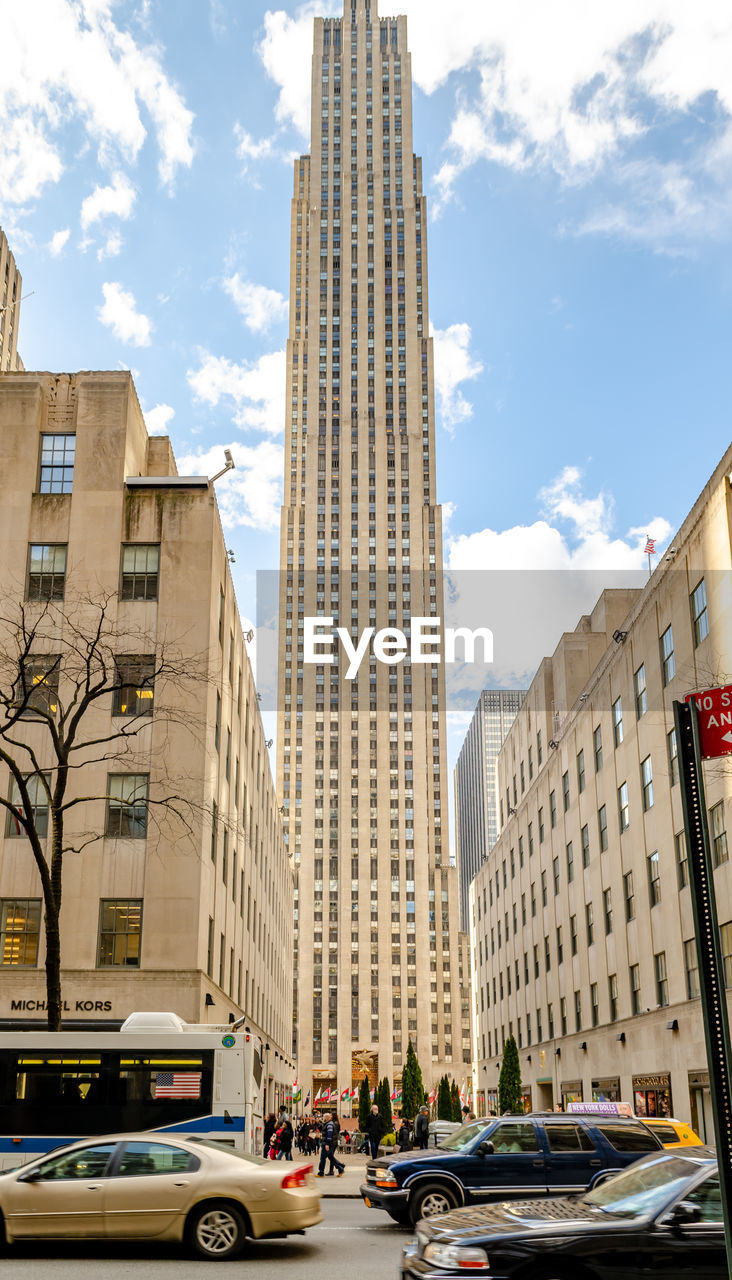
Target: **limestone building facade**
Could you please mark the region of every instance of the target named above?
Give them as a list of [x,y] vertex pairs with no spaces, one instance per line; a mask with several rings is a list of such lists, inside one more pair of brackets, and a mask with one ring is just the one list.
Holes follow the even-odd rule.
[[[99,759],[80,769],[76,785],[89,800],[66,815],[70,843],[91,842],[65,860],[61,917],[64,1018],[117,1026],[133,1010],[172,1010],[188,1021],[220,1023],[245,1015],[270,1050],[265,1059],[270,1106],[292,1085],[292,880],[253,677],[243,637],[213,485],[206,477],[179,476],[168,437],[148,437],[131,376],[121,372],[57,374],[25,372],[0,376],[0,457],[5,486],[0,516],[4,610],[0,647],[4,680],[12,651],[15,601],[30,621],[49,607],[60,645],[83,613],[83,601],[108,600],[108,622],[126,640],[116,668],[135,667],[119,695],[107,694],[94,712],[100,738],[124,730],[131,712],[145,717],[135,762]],[[0,824],[0,1027],[44,1020],[44,916],[40,878],[24,833],[5,809]],[[147,681],[142,668],[165,651],[194,662],[194,678]],[[180,794],[187,805],[182,824],[154,805],[164,794]],[[59,707],[72,695],[64,671],[64,648],[56,678]],[[5,797],[12,794],[8,768],[1,768],[0,786]],[[18,724],[23,736],[38,733],[31,718]],[[54,761],[44,756],[39,766],[50,770]]]
[[23,364],[18,353],[18,338],[22,285],[22,278],[2,227],[0,227],[0,372],[23,370]]
[[354,680],[337,645],[331,663],[305,663],[303,619],[319,617],[357,637],[367,628],[400,628],[409,636],[411,617],[442,618],[442,511],[435,496],[433,353],[428,321],[427,218],[420,159],[413,154],[411,69],[405,18],[379,18],[376,0],[345,0],[343,18],[314,19],[311,152],[295,162],[292,210],[284,504],[281,522],[278,755],[277,783],[297,876],[296,1049],[304,1088],[347,1088],[364,1075],[399,1077],[410,1037],[428,1078],[444,1071],[463,1078],[471,1061],[465,938],[458,935],[456,871],[449,858],[443,666],[436,663],[380,662],[371,648]]
[[[518,1042],[527,1105],[542,1109],[578,1100],[627,1100],[641,1116],[670,1114],[691,1121],[704,1139],[713,1138],[672,703],[689,693],[729,682],[732,671],[732,448],[725,455],[644,589],[604,591],[594,608],[540,666],[499,756],[499,794],[503,805],[501,836],[471,885],[476,1102],[485,1109],[494,1106],[504,1040],[512,1033]],[[705,765],[705,785],[713,849],[717,903],[728,985],[732,987],[732,873],[726,832],[732,815],[732,772],[726,760]]]

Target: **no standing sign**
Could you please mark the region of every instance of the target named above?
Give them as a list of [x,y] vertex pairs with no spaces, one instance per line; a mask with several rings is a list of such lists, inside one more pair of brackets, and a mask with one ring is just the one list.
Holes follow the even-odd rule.
[[715,758],[732,754],[732,684],[722,687],[705,690],[687,695],[685,702],[695,701],[697,708],[701,754],[704,759]]

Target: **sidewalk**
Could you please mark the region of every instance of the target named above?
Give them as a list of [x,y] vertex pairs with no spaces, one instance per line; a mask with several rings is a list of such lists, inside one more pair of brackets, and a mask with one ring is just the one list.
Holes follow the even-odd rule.
[[[315,1184],[323,1198],[339,1198],[360,1199],[359,1187],[366,1179],[367,1156],[361,1155],[343,1155],[339,1153],[337,1158],[345,1165],[346,1172],[342,1177],[326,1175],[322,1178],[317,1178]],[[307,1158],[313,1160],[316,1174],[318,1169],[319,1157],[319,1152],[312,1157]]]

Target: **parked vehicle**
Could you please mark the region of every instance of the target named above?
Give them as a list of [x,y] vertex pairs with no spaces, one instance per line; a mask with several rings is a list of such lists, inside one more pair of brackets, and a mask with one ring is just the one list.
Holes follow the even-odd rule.
[[229,1260],[241,1253],[246,1237],[257,1238],[299,1232],[323,1220],[311,1164],[270,1162],[216,1142],[148,1132],[98,1137],[92,1141],[73,1144],[0,1175],[0,1219],[7,1243],[27,1239],[68,1239],[181,1240],[203,1260]]
[[459,1128],[436,1148],[380,1158],[367,1166],[367,1179],[359,1190],[367,1207],[385,1209],[396,1222],[413,1223],[461,1206],[493,1200],[583,1192],[647,1153],[663,1149],[659,1140],[640,1120],[612,1117],[535,1114],[476,1120]]
[[582,1197],[521,1201],[459,1210],[419,1223],[416,1236],[404,1249],[400,1280],[445,1280],[470,1273],[496,1280],[578,1280],[642,1280],[663,1275],[676,1280],[691,1275],[706,1280],[727,1280],[727,1273],[720,1184],[714,1152],[708,1148],[689,1148],[679,1152],[663,1151],[648,1155]]
[[702,1140],[689,1125],[672,1118],[644,1118],[643,1122],[659,1139],[665,1148],[673,1150],[683,1147],[698,1147],[702,1145]]

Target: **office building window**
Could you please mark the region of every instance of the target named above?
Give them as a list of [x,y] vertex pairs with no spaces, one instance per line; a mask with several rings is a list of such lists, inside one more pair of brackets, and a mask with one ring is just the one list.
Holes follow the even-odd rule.
[[660,652],[662,675],[662,681],[664,688],[672,680],[675,674],[675,665],[674,646],[672,628],[670,625],[663,633],[660,638]]
[[1,899],[0,904],[0,967],[36,967],[38,960],[41,920],[41,899]]
[[612,933],[613,928],[612,894],[610,888],[603,890],[603,908],[605,928],[605,932],[606,936]]
[[566,859],[568,883],[572,883],[574,879],[574,868],[573,843],[570,841],[566,846]]
[[562,784],[563,792],[563,807],[564,813],[568,811],[570,804],[570,788],[569,773],[568,771],[563,774]]
[[606,806],[602,805],[598,811],[598,822],[599,844],[601,853],[608,849],[608,830]]
[[647,856],[647,860],[649,891],[649,901],[651,908],[659,903],[661,899],[660,864],[658,851],[656,851]]
[[582,1029],[581,992],[578,990],[574,992],[575,1022],[575,1028],[576,1032],[580,1032]]
[[678,783],[679,779],[678,745],[677,740],[676,730],[674,727],[667,735],[667,747],[669,770],[670,785],[672,787]]
[[637,719],[639,719],[644,715],[647,710],[647,693],[645,665],[641,664],[634,676],[635,702]]
[[728,988],[732,987],[732,921],[723,924],[720,928],[720,935],[724,969],[724,976],[725,986]]
[[116,716],[132,716],[151,715],[153,711],[154,691],[155,655],[127,655],[115,657],[117,673],[113,697],[112,714]]
[[100,919],[97,967],[140,967],[140,959],[142,900],[115,900],[103,899],[100,904]]
[[122,547],[121,566],[120,599],[127,601],[157,600],[158,596],[158,587],[160,548],[157,544],[129,544]]
[[60,600],[64,598],[67,560],[67,548],[65,544],[31,544],[29,548],[27,600]]
[[582,868],[587,868],[590,863],[590,846],[589,829],[586,823],[581,829]]
[[550,793],[550,823],[552,828],[556,827],[557,815],[555,791],[554,793],[553,789]]
[[709,633],[709,627],[705,584],[705,580],[702,578],[692,593],[690,599],[694,641],[695,648],[704,640]]
[[554,857],[553,862],[553,873],[554,895],[558,896],[560,888],[559,857]]
[[665,952],[659,952],[654,955],[654,967],[656,987],[656,1003],[663,1008],[669,1004],[668,992],[668,986],[666,956]]
[[577,766],[578,792],[580,794],[584,791],[586,783],[584,755],[584,751],[581,749],[577,756]]
[[683,830],[675,834],[674,840],[677,870],[678,888],[681,889],[685,887],[689,884],[689,875],[688,854],[685,831]]
[[728,860],[728,848],[725,824],[724,801],[721,801],[710,810],[710,821],[712,844],[712,852],[713,864],[715,868]]
[[14,706],[17,711],[32,718],[35,713],[55,716],[58,709],[58,698],[61,655],[44,654],[28,656],[22,659],[14,693]]
[[622,833],[628,829],[629,825],[629,810],[628,789],[627,782],[623,782],[618,789],[618,807],[620,832]]
[[571,952],[572,956],[577,955],[578,951],[577,922],[576,914],[570,917],[570,938]]
[[614,744],[617,748],[623,741],[623,721],[622,698],[618,697],[612,705],[612,716]]
[[105,835],[113,837],[144,839],[147,833],[147,803],[149,775],[119,774],[109,776]]
[[[36,834],[41,838],[47,837],[49,806],[48,789],[51,779],[50,774],[41,775],[36,774],[25,777],[25,783],[28,793],[32,820]],[[8,838],[25,836],[26,829],[22,822],[9,810],[6,810],[5,834]],[[25,810],[18,783],[15,778],[11,778],[10,801],[21,814],[25,815]]]
[[618,986],[616,974],[611,974],[608,978],[609,1010],[609,1019],[612,1023],[617,1020],[618,1012]]
[[586,923],[587,945],[589,946],[594,943],[594,925],[593,906],[591,902],[586,904],[585,909]]
[[603,760],[602,737],[602,733],[601,726],[599,725],[593,730],[593,749],[595,770],[598,772],[602,769]]
[[653,795],[653,785],[652,764],[651,757],[647,756],[641,763],[641,774],[642,796],[643,810],[647,811],[652,807],[654,802]]
[[591,1022],[593,1028],[599,1026],[599,995],[597,983],[592,983],[590,987],[591,1005]]
[[41,441],[39,492],[43,494],[72,493],[75,451],[75,434],[42,434]]
[[695,939],[691,939],[684,942],[684,957],[686,981],[687,998],[691,1000],[696,998],[700,995],[697,950]]
[[634,891],[633,872],[629,871],[623,877],[624,898],[625,906],[625,915],[626,921],[630,921],[636,917]]
[[635,1015],[639,1014],[641,1009],[640,965],[635,964],[630,966],[629,976],[630,984],[631,1006],[631,1013]]

